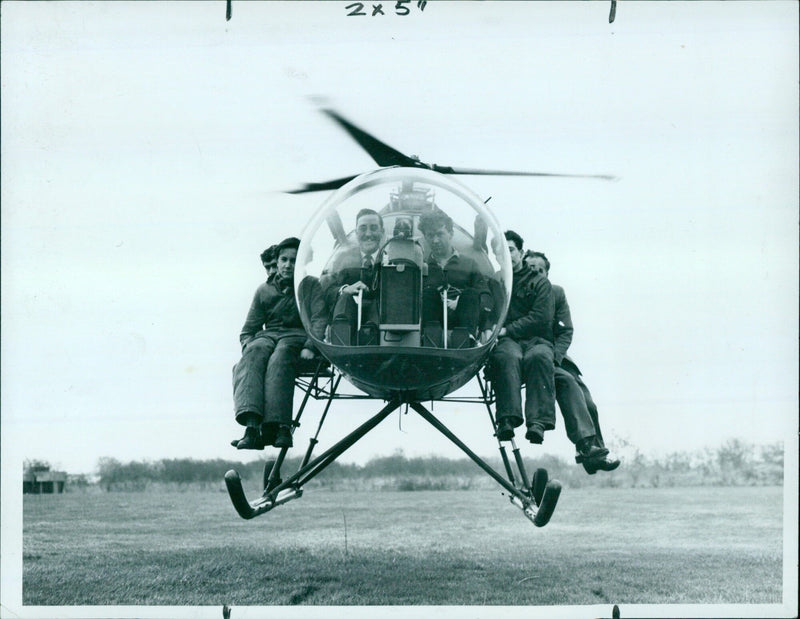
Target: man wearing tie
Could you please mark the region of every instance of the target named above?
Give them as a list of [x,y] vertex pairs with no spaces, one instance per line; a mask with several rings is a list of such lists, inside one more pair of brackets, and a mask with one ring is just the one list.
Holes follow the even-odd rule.
[[379,259],[378,255],[384,236],[384,227],[382,217],[374,210],[365,208],[358,212],[356,219],[356,234],[358,246],[344,251],[335,261],[329,272],[320,277],[327,307],[333,308],[332,320],[346,318],[353,328],[353,334],[357,325],[357,314],[359,310],[356,300],[361,292],[361,323],[371,322],[378,324],[378,296],[374,286],[375,274],[375,266]]

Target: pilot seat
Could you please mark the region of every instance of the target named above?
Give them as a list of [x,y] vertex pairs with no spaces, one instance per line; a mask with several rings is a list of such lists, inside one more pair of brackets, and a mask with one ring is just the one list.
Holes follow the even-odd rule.
[[383,251],[380,271],[379,336],[381,346],[399,346],[418,347],[421,343],[422,285],[425,266],[422,247],[417,240],[405,237],[396,237],[387,241]]

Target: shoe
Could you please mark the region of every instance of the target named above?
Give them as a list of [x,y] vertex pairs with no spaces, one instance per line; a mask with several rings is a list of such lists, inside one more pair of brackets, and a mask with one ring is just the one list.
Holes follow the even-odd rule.
[[293,446],[292,436],[288,425],[282,424],[277,427],[276,436],[272,444],[273,445],[278,448],[289,448]]
[[608,449],[595,447],[590,449],[588,453],[583,454],[577,450],[575,456],[575,463],[581,464],[590,459],[602,458],[608,455]]
[[584,468],[588,474],[593,475],[599,470],[610,472],[614,470],[620,466],[620,460],[607,454],[599,457],[584,460],[583,465]]
[[542,444],[544,437],[544,432],[539,428],[534,426],[528,427],[525,437],[526,439],[533,444]]
[[597,438],[597,436],[591,436],[578,442],[576,446],[575,462],[581,464],[587,458],[587,454],[592,454],[594,458],[606,455],[610,452],[605,446],[602,441]]
[[269,446],[273,445],[278,431],[278,424],[273,422],[267,422],[260,425],[260,433],[262,441],[265,446]]
[[594,436],[580,440],[576,445],[577,453],[576,462],[581,463],[589,460],[601,458],[607,456],[609,452],[607,448],[599,446],[596,442]]
[[259,432],[259,428],[255,427],[247,427],[245,430],[245,434],[243,438],[238,440],[235,445],[237,449],[264,450],[264,443]]
[[495,436],[501,441],[505,441],[512,440],[514,436],[514,427],[511,419],[506,417],[499,420]]

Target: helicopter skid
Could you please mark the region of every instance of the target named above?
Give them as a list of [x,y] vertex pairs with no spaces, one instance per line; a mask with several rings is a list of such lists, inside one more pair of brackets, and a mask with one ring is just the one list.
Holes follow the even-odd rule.
[[555,509],[561,490],[561,484],[556,480],[548,482],[538,508],[534,502],[522,499],[514,494],[509,496],[510,502],[522,510],[523,514],[538,527],[543,527],[548,523]]
[[544,469],[538,469],[535,475],[534,488],[517,488],[502,477],[470,449],[419,402],[411,402],[410,407],[448,438],[482,469],[508,492],[511,502],[522,510],[526,517],[538,527],[543,527],[548,523],[555,509],[561,490],[561,484],[555,480],[546,481],[548,472]]
[[305,462],[295,474],[273,488],[268,485],[262,497],[252,502],[248,501],[244,492],[239,474],[233,469],[224,474],[227,489],[235,509],[242,518],[251,519],[269,511],[275,507],[301,496],[303,486],[330,464],[401,405],[400,400],[392,400],[383,407],[383,409],[321,455],[309,462]]
[[237,471],[231,470],[226,473],[225,478],[226,485],[233,504],[238,514],[244,519],[250,519],[267,512],[276,507],[302,496],[303,488],[287,488],[280,490],[274,497],[272,492],[266,494],[252,502],[247,499],[242,486],[241,479]]

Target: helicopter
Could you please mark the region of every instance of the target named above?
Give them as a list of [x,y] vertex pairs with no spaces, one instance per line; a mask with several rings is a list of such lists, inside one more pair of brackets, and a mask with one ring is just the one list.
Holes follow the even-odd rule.
[[[499,221],[479,196],[451,176],[458,175],[492,175],[582,178],[616,180],[614,176],[471,169],[427,164],[385,144],[332,109],[322,107],[321,111],[346,131],[381,166],[377,170],[318,183],[310,183],[286,193],[333,191],[308,223],[301,236],[294,273],[295,292],[300,316],[322,358],[301,364],[295,384],[304,397],[291,425],[294,432],[310,399],[325,401],[319,424],[296,473],[283,480],[280,473],[288,447],[280,448],[277,458],[265,462],[262,497],[248,501],[237,470],[228,470],[224,480],[234,507],[243,519],[251,519],[303,495],[303,486],[401,406],[413,410],[446,437],[501,486],[510,500],[536,527],[544,527],[553,515],[562,486],[539,467],[529,479],[517,443],[497,439],[497,421],[491,410],[496,398],[490,381],[493,369],[488,361],[510,303],[512,275],[510,255]],[[422,299],[431,248],[420,228],[420,219],[431,213],[444,213],[452,221],[452,245],[458,255],[466,257],[487,284],[479,311],[487,328],[477,339],[463,327],[448,323],[449,287],[441,293],[441,320],[426,320]],[[366,312],[367,299],[358,291],[356,322],[332,317],[321,340],[311,335],[311,296],[314,289],[330,289],[346,258],[359,248],[356,229],[346,232],[343,221],[355,221],[364,210],[379,214],[382,225],[377,258],[369,288],[374,312]],[[498,444],[505,477],[474,452],[428,409],[426,402],[458,402],[482,405],[487,411]],[[317,457],[312,457],[323,424],[334,401],[352,399],[384,401],[380,411]],[[458,396],[453,393],[474,379],[480,392],[478,396]],[[342,379],[357,389],[357,394],[343,390]],[[510,442],[516,472],[505,444]]]

